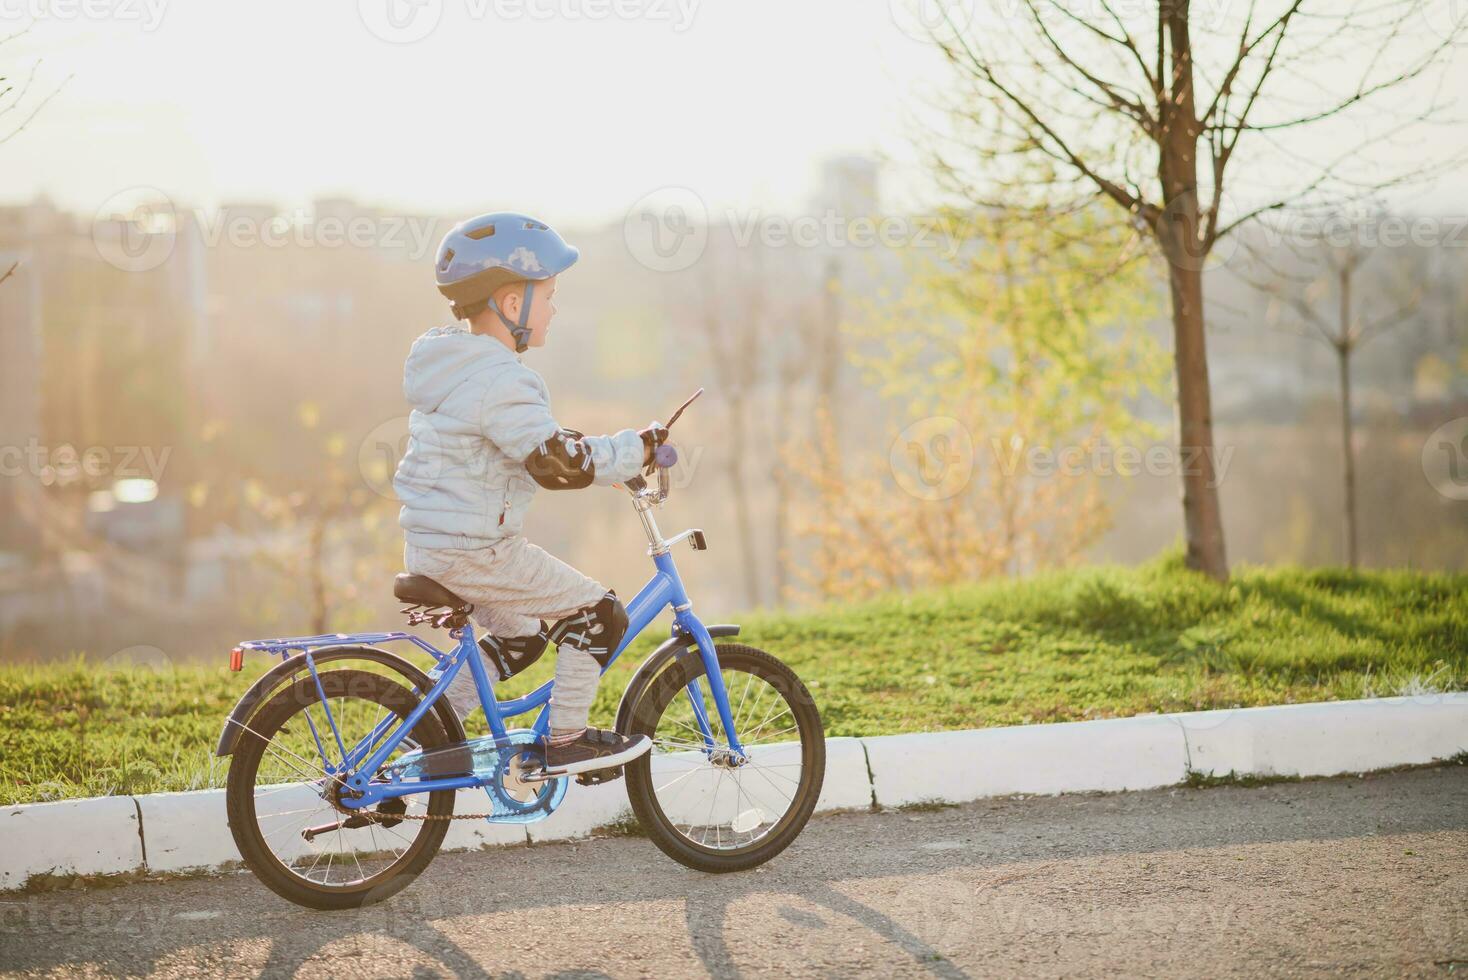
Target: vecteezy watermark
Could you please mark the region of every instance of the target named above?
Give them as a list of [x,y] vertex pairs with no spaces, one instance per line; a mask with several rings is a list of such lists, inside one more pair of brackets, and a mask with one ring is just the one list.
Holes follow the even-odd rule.
[[931,501],[947,499],[967,490],[979,465],[987,464],[1005,477],[1027,476],[1039,479],[1086,477],[1197,476],[1208,474],[1211,462],[1210,487],[1220,486],[1225,477],[1236,447],[1184,448],[1162,445],[1143,447],[1097,441],[1052,445],[1031,442],[1018,435],[1007,437],[994,436],[987,440],[988,457],[978,451],[970,429],[957,418],[935,415],[915,422],[900,431],[889,447],[889,468],[898,486],[913,497]]
[[795,215],[729,208],[713,214],[699,195],[687,187],[666,187],[643,196],[628,210],[623,223],[624,240],[634,260],[648,269],[660,272],[680,271],[693,265],[707,249],[712,229],[717,228],[734,247],[821,249],[911,248],[936,250],[942,260],[953,260],[967,237],[958,219],[936,215],[847,213],[837,208]]
[[195,209],[191,213],[199,228],[204,245],[211,248],[224,244],[239,248],[343,248],[403,250],[407,259],[420,260],[434,249],[443,232],[440,219],[396,215],[362,214],[347,216],[330,214],[313,216],[303,209],[262,216],[223,209],[212,212]]
[[1294,213],[1285,213],[1260,222],[1264,243],[1271,248],[1287,245],[1305,248],[1322,247],[1342,248],[1357,247],[1366,249],[1415,247],[1424,248],[1468,248],[1468,215],[1407,215],[1378,213],[1317,215]]
[[160,25],[168,4],[168,0],[0,0],[0,21],[28,20],[34,22],[50,20],[67,22],[84,20],[103,21],[137,22],[144,32],[152,32]]
[[206,248],[232,248],[370,249],[400,253],[408,260],[419,261],[432,254],[448,223],[441,219],[422,216],[384,214],[368,211],[352,214],[314,213],[301,208],[279,211],[269,208],[178,209],[165,193],[152,187],[133,187],[113,195],[95,213],[92,228],[93,244],[99,256],[110,265],[127,272],[145,272],[157,268],[173,256],[179,235],[186,229]]
[[14,478],[27,475],[37,478],[45,485],[58,484],[65,486],[85,478],[95,481],[105,479],[146,479],[155,483],[160,480],[172,453],[172,446],[87,446],[79,449],[68,442],[54,447],[41,444],[37,438],[32,437],[23,445],[0,446],[0,478]]
[[1427,480],[1440,495],[1451,500],[1468,500],[1468,417],[1462,417],[1448,422],[1437,428],[1424,443],[1421,455],[1421,464]]
[[1007,476],[1023,474],[1043,479],[1055,477],[1079,477],[1084,475],[1134,477],[1144,474],[1151,476],[1200,476],[1206,474],[1211,463],[1212,475],[1208,486],[1215,489],[1224,479],[1235,450],[1233,446],[1209,447],[1178,447],[1155,445],[1144,448],[1130,445],[1113,446],[1103,442],[1054,446],[1028,444],[1023,439],[993,437],[990,446],[999,469]]
[[[605,21],[609,20],[644,21],[669,24],[674,33],[682,33],[691,26],[701,0],[456,0],[462,3],[465,15],[473,21],[492,20],[500,22],[528,21]],[[370,33],[384,41],[396,44],[412,43],[423,39],[436,30],[443,20],[444,0],[358,0],[358,16]]]

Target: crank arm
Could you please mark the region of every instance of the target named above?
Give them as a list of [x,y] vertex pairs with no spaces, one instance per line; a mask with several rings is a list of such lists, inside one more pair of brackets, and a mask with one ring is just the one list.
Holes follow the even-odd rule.
[[302,831],[302,836],[306,841],[311,842],[318,836],[343,829],[356,829],[368,826],[371,821],[364,816],[354,815],[345,820],[307,828]]

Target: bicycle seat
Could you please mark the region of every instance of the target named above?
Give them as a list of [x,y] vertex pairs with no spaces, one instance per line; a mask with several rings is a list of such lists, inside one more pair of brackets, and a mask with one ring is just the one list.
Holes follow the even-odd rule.
[[395,576],[393,595],[401,601],[430,608],[444,607],[458,611],[468,611],[473,606],[437,582],[425,576],[402,573]]

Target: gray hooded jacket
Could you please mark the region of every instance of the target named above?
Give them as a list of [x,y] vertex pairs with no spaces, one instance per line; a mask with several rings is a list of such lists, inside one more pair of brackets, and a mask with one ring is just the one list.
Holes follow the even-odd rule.
[[[524,463],[534,449],[561,429],[551,414],[548,391],[543,378],[498,340],[456,325],[431,329],[414,341],[405,366],[404,392],[411,405],[408,448],[396,471],[393,488],[403,504],[398,518],[409,544],[431,548],[480,548],[521,531],[526,510],[538,487]],[[607,485],[629,479],[641,470],[645,443],[634,429],[627,428],[608,436],[587,436],[583,441],[592,456],[595,484]]]

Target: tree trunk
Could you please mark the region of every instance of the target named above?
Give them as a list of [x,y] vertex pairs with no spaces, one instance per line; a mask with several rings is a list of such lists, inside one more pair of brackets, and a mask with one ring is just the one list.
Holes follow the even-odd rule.
[[1215,466],[1211,400],[1202,309],[1203,296],[1201,270],[1181,268],[1174,264],[1170,277],[1174,334],[1174,352],[1178,391],[1179,459],[1182,478],[1187,567],[1200,571],[1222,582],[1229,578]]
[[1347,344],[1336,346],[1341,392],[1341,420],[1343,463],[1343,506],[1346,555],[1348,566],[1353,570],[1358,567],[1355,470],[1354,459],[1350,365],[1351,347]]
[[1168,264],[1174,335],[1174,355],[1177,378],[1180,467],[1182,474],[1187,566],[1223,582],[1228,573],[1216,475],[1204,322],[1202,270],[1210,244],[1205,238],[1197,185],[1197,152],[1202,130],[1195,111],[1188,0],[1174,0],[1159,7],[1159,28],[1165,30],[1171,49],[1171,97],[1163,103],[1162,138],[1159,145],[1159,172],[1165,209],[1155,228]]
[[318,516],[312,519],[309,534],[309,560],[311,580],[311,613],[312,631],[316,636],[327,632],[328,607],[326,581],[327,577],[325,547],[326,518]]

